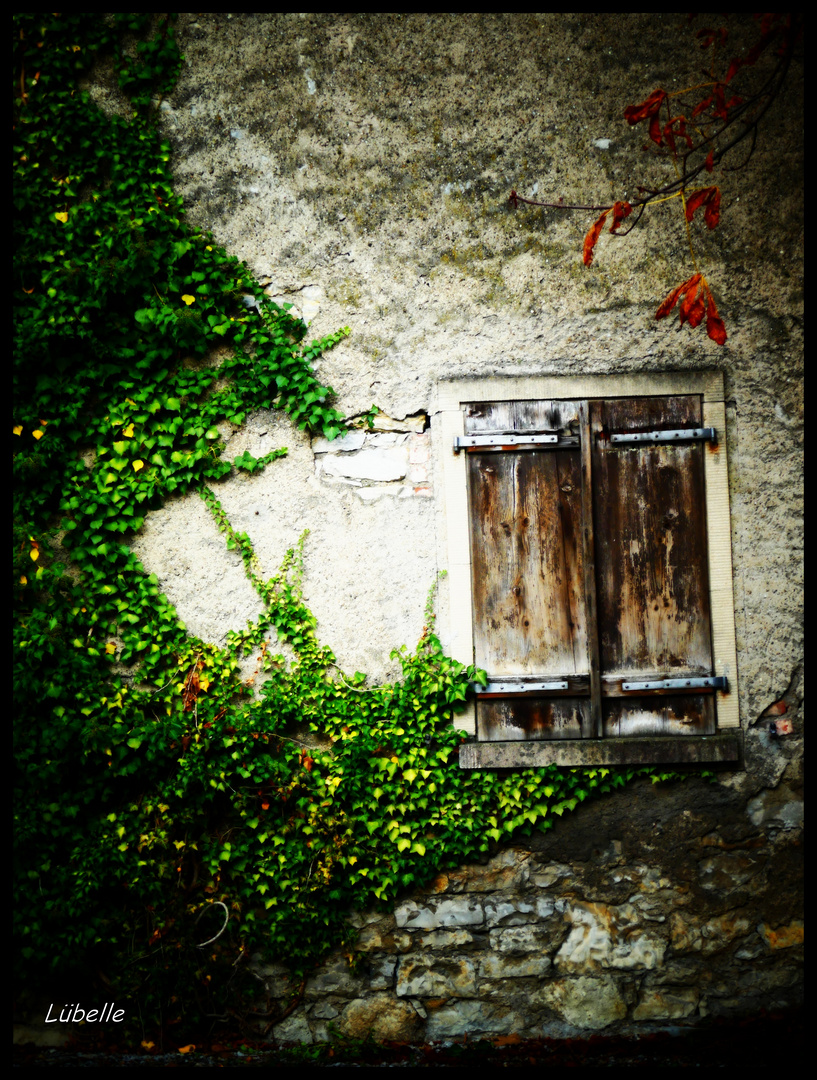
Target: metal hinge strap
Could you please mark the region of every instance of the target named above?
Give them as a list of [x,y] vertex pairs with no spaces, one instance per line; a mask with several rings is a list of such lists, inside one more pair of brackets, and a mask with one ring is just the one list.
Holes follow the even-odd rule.
[[621,434],[614,434],[609,437],[612,444],[648,443],[668,443],[685,440],[706,440],[712,443],[717,443],[717,436],[715,428],[708,427],[704,428],[695,428]]
[[534,691],[556,691],[568,689],[569,683],[565,680],[545,682],[525,681],[501,682],[490,682],[486,685],[474,684],[476,694],[519,694]]
[[702,688],[713,688],[728,691],[728,680],[725,676],[711,677],[669,679],[633,682],[627,681],[622,682],[622,689],[626,691],[648,690]]
[[521,444],[534,445],[556,444],[560,441],[558,435],[534,434],[527,435],[511,434],[496,434],[488,435],[454,436],[454,449],[457,453],[461,448],[474,447],[516,446]]

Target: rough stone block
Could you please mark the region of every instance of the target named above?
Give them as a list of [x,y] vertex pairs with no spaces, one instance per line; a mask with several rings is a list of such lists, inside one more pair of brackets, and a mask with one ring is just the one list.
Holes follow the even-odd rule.
[[674,912],[670,920],[670,943],[673,950],[678,953],[687,952],[699,952],[705,955],[711,955],[723,949],[736,939],[747,935],[751,928],[751,922],[747,917],[729,912],[701,922],[689,913]]
[[475,970],[474,965],[469,959],[453,957],[436,957],[423,954],[419,956],[409,956],[401,959],[397,977],[396,992],[399,997],[447,997],[469,995],[476,993]]
[[353,454],[341,455],[327,454],[322,461],[322,473],[330,476],[377,481],[392,481],[402,479],[408,472],[408,455],[405,447],[400,446],[388,448],[364,448]]
[[514,1011],[506,1007],[477,1000],[462,1000],[455,1003],[441,1003],[435,1008],[429,1008],[426,1026],[426,1038],[430,1040],[459,1037],[466,1034],[473,1035],[484,1033],[510,1033],[519,1031],[522,1026],[522,1020]]
[[319,437],[312,440],[312,449],[314,454],[333,453],[338,453],[356,451],[363,447],[366,439],[364,431],[351,431],[333,440]]
[[484,923],[484,913],[481,903],[471,897],[459,897],[438,901],[432,901],[430,906],[422,906],[416,902],[405,903],[396,909],[395,916],[398,927],[433,929],[439,927],[477,925]]
[[303,1011],[299,1010],[284,1020],[273,1028],[275,1039],[278,1045],[299,1044],[313,1044],[313,1036],[309,1025]]
[[774,929],[765,923],[758,924],[757,931],[770,949],[775,950],[789,948],[804,943],[804,923],[800,920],[796,920],[791,923]]
[[485,902],[485,916],[487,925],[492,926],[502,925],[507,926],[522,925],[534,921],[537,917],[536,905],[528,901],[516,899],[490,899]]
[[379,994],[371,997],[357,999],[349,1003],[344,1011],[339,1024],[341,1031],[350,1037],[362,1039],[371,1036],[377,1040],[410,1041],[419,1034],[421,1023],[420,1017],[410,1003],[394,999],[393,995]]
[[580,1029],[600,1030],[625,1017],[628,1010],[615,982],[609,977],[595,978],[581,976],[577,978],[557,980],[545,985],[538,996],[541,1001],[569,1023]]
[[680,1019],[692,1015],[696,1010],[700,994],[696,988],[668,987],[659,989],[653,988],[644,991],[633,1013],[633,1020],[653,1020]]
[[551,935],[536,924],[529,924],[524,926],[495,929],[490,932],[490,940],[491,948],[497,952],[508,954],[520,954],[545,951],[551,939]]
[[637,911],[630,903],[616,907],[593,903],[571,903],[566,908],[565,917],[572,926],[554,961],[561,970],[580,971],[611,967],[623,969],[636,968],[651,969],[661,964],[667,944],[652,931],[643,928]]
[[500,979],[542,976],[546,974],[551,965],[550,959],[546,956],[528,956],[524,958],[516,958],[495,955],[487,957],[480,962],[478,971],[480,978]]

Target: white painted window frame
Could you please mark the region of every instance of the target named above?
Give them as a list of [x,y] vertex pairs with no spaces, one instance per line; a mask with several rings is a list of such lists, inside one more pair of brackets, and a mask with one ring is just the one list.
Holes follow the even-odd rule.
[[[487,377],[439,382],[432,435],[442,474],[442,493],[438,507],[438,566],[446,568],[448,609],[444,627],[443,644],[448,654],[468,666],[474,662],[473,618],[469,520],[465,453],[454,453],[454,437],[464,434],[464,406],[469,403],[499,401],[701,395],[703,408],[702,425],[717,429],[718,446],[704,455],[710,603],[714,674],[728,677],[729,693],[718,692],[717,731],[740,729],[736,650],[724,389],[723,372],[713,371],[681,372],[567,376]],[[472,736],[476,735],[474,704],[457,717],[457,726]]]

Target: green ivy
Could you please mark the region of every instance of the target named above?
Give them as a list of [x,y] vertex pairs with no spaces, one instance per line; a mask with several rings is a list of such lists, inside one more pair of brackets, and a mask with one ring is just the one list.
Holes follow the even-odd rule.
[[[188,227],[171,182],[170,151],[155,129],[156,108],[180,69],[172,15],[36,13],[14,15],[14,615],[16,963],[24,982],[95,961],[143,1023],[193,1021],[252,1000],[253,979],[240,988],[241,962],[255,950],[302,975],[331,948],[351,944],[349,910],[392,905],[401,891],[428,881],[441,868],[486,855],[499,843],[544,827],[585,799],[626,783],[633,770],[531,769],[509,775],[460,771],[454,716],[481,673],[447,658],[435,634],[431,598],[425,632],[415,652],[397,651],[404,675],[392,684],[368,686],[364,674],[346,675],[318,639],[301,591],[303,536],[274,578],[264,581],[248,535],[233,531],[213,489],[236,468],[254,474],[287,452],[223,460],[224,437],[254,409],[280,407],[302,428],[333,438],[346,429],[312,363],[348,333],[348,328],[307,343],[307,325],[269,300],[249,271],[206,234]],[[128,541],[169,495],[199,493],[263,601],[263,614],[221,648],[189,636],[158,584],[131,552]],[[129,117],[103,115],[79,82],[108,61],[132,106]],[[258,694],[240,678],[240,660],[256,655]]]

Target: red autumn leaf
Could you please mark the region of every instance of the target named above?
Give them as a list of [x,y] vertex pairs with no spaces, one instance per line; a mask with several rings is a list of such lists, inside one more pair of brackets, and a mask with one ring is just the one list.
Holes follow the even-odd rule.
[[716,187],[711,198],[707,203],[704,212],[704,219],[709,229],[715,228],[719,221],[720,201],[721,197],[719,188]]
[[199,671],[203,666],[203,661],[199,658],[187,678],[184,685],[183,692],[183,711],[186,712],[193,710],[200,691],[200,686]]
[[659,87],[643,102],[637,106],[628,106],[625,110],[624,115],[628,122],[632,125],[655,114],[666,97],[666,92]]
[[704,318],[705,310],[703,287],[700,283],[696,286],[688,290],[684,299],[679,306],[679,315],[680,323],[688,322],[692,328],[697,327]]
[[[673,152],[676,153],[675,135],[686,140],[688,148],[692,149],[693,143],[691,138],[686,129],[686,116],[680,115],[667,122],[663,130],[663,136]],[[678,130],[673,130],[676,126]]]
[[729,117],[729,110],[738,105],[742,104],[744,99],[736,95],[726,101],[724,93],[725,84],[718,83],[715,88],[714,93],[715,105],[712,111],[712,116],[726,121]]
[[705,167],[708,172],[712,173],[714,166],[714,151],[711,149],[705,161]]
[[707,310],[706,325],[708,337],[720,345],[726,344],[727,336],[724,324],[719,314],[711,293],[707,288],[707,299],[706,304]]
[[593,263],[594,249],[607,217],[609,210],[605,210],[594,223],[586,235],[584,240],[583,251],[583,260],[585,265],[589,266]]
[[670,293],[661,304],[656,312],[656,319],[660,319],[666,317],[673,309],[681,296],[685,295],[689,290],[697,286],[701,278],[701,274],[696,274],[679,286]]
[[624,115],[629,124],[633,125],[645,119],[650,119],[649,134],[651,139],[659,145],[662,143],[662,139],[658,115],[661,105],[668,95],[659,87],[643,102],[637,106],[628,106],[625,110]]
[[686,220],[691,221],[696,210],[701,206],[705,206],[704,218],[709,229],[713,229],[719,223],[720,197],[720,189],[715,186],[698,190],[686,199]]
[[712,103],[714,99],[714,95],[710,95],[710,96],[701,100],[694,108],[691,114],[691,119],[694,119],[708,108]]
[[616,234],[616,231],[621,224],[632,212],[632,206],[629,202],[623,201],[619,201],[614,204],[613,211],[613,221],[609,231]]

